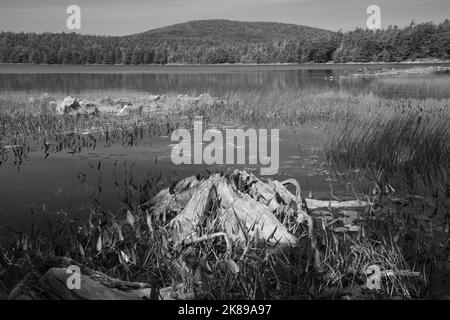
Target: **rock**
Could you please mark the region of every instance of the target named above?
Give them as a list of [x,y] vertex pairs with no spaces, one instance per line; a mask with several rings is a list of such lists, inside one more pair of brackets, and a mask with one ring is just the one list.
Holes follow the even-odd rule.
[[122,116],[134,114],[142,114],[143,107],[142,105],[138,106],[126,105],[117,113],[117,116]]
[[132,103],[130,99],[126,98],[119,98],[114,100],[114,104],[119,104],[123,107],[127,105],[132,105]]
[[70,96],[67,96],[63,101],[57,108],[56,111],[58,114],[63,115],[75,110],[76,110],[79,108],[79,104],[77,100],[74,98]]
[[98,115],[99,111],[98,107],[95,103],[84,100],[82,100],[79,104],[79,109],[75,111],[77,115]]
[[105,97],[100,100],[100,104],[114,105],[112,104],[114,104],[114,100],[109,97]]
[[149,98],[150,101],[153,102],[159,101],[161,98],[161,96],[159,95],[150,95]]
[[58,106],[56,106],[56,112],[61,115],[68,115],[73,116],[86,115],[90,116],[93,115],[95,116],[99,114],[99,109],[95,103],[83,100],[79,103],[76,99],[69,96],[65,98],[63,102]]
[[207,93],[203,93],[205,94],[202,94],[197,97],[192,97],[185,95],[181,94],[177,96],[177,104],[183,107],[197,106],[206,108],[215,107],[222,107],[225,105],[225,101],[219,99],[215,97],[213,97],[209,94]]

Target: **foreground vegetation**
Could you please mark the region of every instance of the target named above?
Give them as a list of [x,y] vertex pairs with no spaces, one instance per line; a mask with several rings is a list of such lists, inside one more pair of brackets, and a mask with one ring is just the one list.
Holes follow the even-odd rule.
[[[323,150],[337,174],[354,187],[356,197],[369,202],[370,206],[362,210],[322,208],[307,211],[313,218],[320,264],[312,265],[307,226],[298,221],[279,216],[281,223],[300,240],[301,247],[281,251],[257,238],[248,238],[245,247],[232,246],[232,251],[227,253],[227,245],[221,237],[181,246],[170,239],[166,217],[153,215],[148,204],[161,187],[161,177],[154,173],[137,178],[127,169],[123,176],[115,176],[118,195],[124,205],[115,212],[105,212],[94,199],[101,196],[101,187],[94,198],[90,216],[86,221],[76,221],[68,217],[58,221],[50,219],[33,223],[29,232],[12,232],[10,239],[2,244],[0,257],[3,291],[8,292],[27,271],[43,267],[51,257],[66,255],[93,269],[124,280],[147,282],[157,289],[183,283],[193,297],[214,299],[231,298],[245,299],[312,298],[439,298],[448,295],[449,253],[450,198],[449,175],[450,137],[448,100],[381,99],[370,94],[356,96],[343,92],[228,92],[222,105],[205,105],[185,102],[174,94],[168,94],[163,104],[155,106],[148,98],[134,98],[134,104],[143,104],[153,111],[125,117],[117,117],[115,107],[99,100],[101,115],[70,117],[57,115],[49,106],[50,96],[28,101],[2,101],[0,109],[0,146],[3,161],[15,160],[18,165],[26,158],[28,146],[36,142],[46,155],[64,150],[79,152],[84,148],[91,148],[101,141],[135,144],[145,137],[167,134],[179,127],[190,127],[194,118],[201,115],[206,123],[224,124],[232,122],[259,127],[294,128],[311,122],[324,130]],[[383,278],[381,290],[367,291],[365,270],[373,264],[394,274]],[[402,276],[400,271],[419,272],[420,277]],[[214,232],[214,224],[205,223],[205,234]],[[100,166],[92,168],[92,175],[101,179]]]

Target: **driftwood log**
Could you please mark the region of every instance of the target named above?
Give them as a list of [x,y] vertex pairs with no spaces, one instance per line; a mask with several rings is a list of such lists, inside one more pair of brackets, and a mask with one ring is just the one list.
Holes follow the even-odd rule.
[[[124,281],[110,277],[100,272],[92,270],[88,268],[68,257],[56,257],[44,263],[35,270],[28,273],[11,291],[6,298],[9,300],[128,300],[159,299],[158,293],[153,291],[150,285],[145,283],[130,282]],[[71,273],[67,271],[69,266],[75,266],[80,268],[80,289],[69,289],[67,283]]]

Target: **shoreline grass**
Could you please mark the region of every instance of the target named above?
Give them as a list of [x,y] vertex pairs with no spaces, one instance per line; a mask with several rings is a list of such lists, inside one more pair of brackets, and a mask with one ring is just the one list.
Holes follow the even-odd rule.
[[[148,220],[148,213],[140,206],[152,198],[148,189],[157,184],[157,180],[124,179],[120,186],[124,207],[115,212],[106,212],[94,203],[89,221],[46,222],[25,233],[14,233],[10,242],[1,243],[0,267],[7,273],[6,281],[9,288],[16,282],[15,276],[35,267],[50,257],[67,255],[95,269],[126,280],[149,281],[158,288],[181,282],[186,283],[198,298],[221,299],[340,298],[353,293],[353,298],[414,298],[435,297],[437,291],[433,286],[445,277],[435,270],[446,270],[448,261],[449,191],[449,100],[382,99],[370,94],[353,95],[343,92],[309,90],[305,92],[230,92],[223,97],[224,105],[181,104],[174,93],[169,94],[165,104],[155,112],[121,118],[112,113],[100,113],[100,117],[62,117],[47,108],[51,97],[28,101],[0,101],[0,148],[3,162],[8,155],[21,162],[30,143],[37,143],[46,155],[68,149],[77,152],[109,139],[127,144],[136,143],[144,137],[166,134],[179,127],[190,128],[194,118],[200,116],[208,123],[226,123],[232,121],[242,124],[268,128],[292,128],[313,122],[324,130],[324,151],[338,172],[356,171],[354,179],[367,179],[378,187],[359,195],[368,198],[373,205],[369,212],[334,212],[328,209],[313,213],[322,259],[321,270],[307,270],[305,250],[291,251],[281,255],[269,246],[249,241],[247,255],[242,260],[243,252],[232,251],[233,264],[222,253],[224,245],[217,239],[185,248],[173,247],[167,240],[167,231],[160,220],[153,217]],[[385,269],[420,271],[423,281],[397,277],[384,279],[382,291],[376,292],[364,290],[365,269],[374,263]],[[358,216],[353,232],[343,232],[341,227],[348,223],[348,216]],[[303,239],[306,233],[302,225],[291,225],[297,237]],[[134,97],[133,102],[146,104],[146,97]]]

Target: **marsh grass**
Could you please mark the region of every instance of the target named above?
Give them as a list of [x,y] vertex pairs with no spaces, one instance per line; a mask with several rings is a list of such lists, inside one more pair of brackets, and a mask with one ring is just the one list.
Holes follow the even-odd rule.
[[371,82],[370,83],[368,89],[378,95],[391,98],[400,96],[404,97],[421,98],[432,96],[437,98],[446,99],[450,98],[450,82],[448,76],[444,75],[435,76],[423,76],[419,77],[415,76],[405,76],[389,78],[378,78]]
[[447,195],[449,186],[450,152],[450,129],[449,125],[450,115],[447,109],[435,112],[422,112],[412,111],[402,112],[370,118],[354,118],[339,124],[330,131],[325,144],[325,149],[329,160],[340,172],[358,169],[363,173],[375,177],[380,189],[384,190],[389,186],[415,193],[428,193],[438,191]]
[[230,92],[223,97],[225,104],[194,104],[179,99],[175,93],[168,93],[164,103],[154,104],[145,97],[127,97],[136,105],[141,105],[153,111],[125,117],[117,117],[118,107],[110,104],[111,98],[96,100],[101,111],[99,116],[63,116],[57,115],[50,103],[61,99],[45,95],[36,98],[18,97],[0,100],[0,159],[2,163],[12,159],[16,165],[21,165],[31,147],[42,148],[45,158],[53,153],[67,150],[71,153],[81,152],[84,148],[94,148],[99,142],[112,143],[118,142],[127,145],[134,145],[145,139],[150,139],[155,136],[168,135],[177,128],[191,128],[194,119],[201,117],[206,125],[213,123],[220,124],[232,123],[265,128],[301,126],[307,122],[328,122],[349,117],[358,106],[358,100],[347,94],[336,94],[328,92],[307,91],[303,92],[283,92],[276,90],[265,94],[253,92]]
[[[411,298],[430,296],[429,281],[441,279],[432,271],[444,267],[448,257],[448,160],[449,154],[448,101],[395,99],[382,99],[370,94],[352,95],[342,92],[309,90],[302,92],[229,92],[223,98],[226,104],[213,106],[181,104],[174,93],[169,94],[166,105],[154,112],[138,116],[116,117],[112,106],[106,105],[99,117],[60,117],[48,107],[53,98],[47,97],[26,101],[0,100],[0,142],[1,162],[13,159],[20,165],[25,159],[30,146],[38,145],[46,158],[55,152],[80,152],[86,148],[94,148],[100,142],[134,145],[145,139],[168,134],[179,127],[191,128],[193,119],[201,116],[206,123],[222,124],[230,122],[263,128],[278,127],[294,128],[311,122],[328,131],[324,143],[324,151],[337,172],[354,172],[356,179],[365,179],[377,187],[356,195],[369,198],[373,205],[370,211],[361,213],[365,221],[356,223],[356,231],[342,231],[346,221],[336,217],[328,221],[316,217],[315,227],[321,252],[320,270],[314,270],[308,265],[306,231],[304,225],[287,225],[302,241],[302,247],[281,251],[259,241],[249,240],[244,250],[234,247],[228,255],[224,241],[219,238],[180,247],[171,242],[165,220],[151,215],[145,205],[164,183],[160,175],[150,174],[144,178],[135,178],[128,169],[124,177],[116,177],[116,187],[122,206],[112,213],[100,207],[101,183],[92,198],[93,203],[88,220],[76,220],[67,215],[62,219],[45,219],[34,223],[27,232],[11,231],[11,237],[1,245],[0,263],[5,271],[8,287],[12,288],[20,276],[54,256],[66,255],[94,269],[125,280],[149,282],[156,288],[184,285],[178,296],[215,299],[230,298],[248,299],[279,298],[337,298],[357,292],[356,297],[387,298],[396,296]],[[418,270],[424,275],[421,281],[399,277],[385,278],[380,292],[369,292],[364,289],[366,267],[374,264],[389,270]],[[92,166],[93,174],[101,181],[101,166]],[[150,104],[145,97],[132,98],[134,103]],[[328,210],[327,215],[345,214]],[[420,189],[424,197],[416,198]]]

